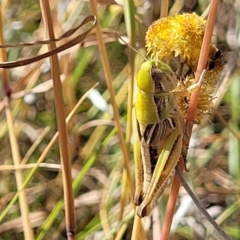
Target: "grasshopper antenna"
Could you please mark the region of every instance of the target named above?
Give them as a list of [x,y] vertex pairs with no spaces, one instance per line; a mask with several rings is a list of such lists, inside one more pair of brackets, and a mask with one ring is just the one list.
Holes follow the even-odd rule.
[[121,37],[116,31],[115,33],[120,40],[124,43],[131,49],[142,57],[147,61],[149,60],[142,54],[132,46],[123,39],[123,37]]

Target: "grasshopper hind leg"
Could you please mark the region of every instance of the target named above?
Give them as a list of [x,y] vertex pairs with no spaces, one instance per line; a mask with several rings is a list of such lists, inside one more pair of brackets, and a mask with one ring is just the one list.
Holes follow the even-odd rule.
[[136,186],[134,200],[134,204],[137,206],[139,206],[143,200],[143,168],[141,152],[141,148],[139,139],[136,139],[136,141],[134,145],[134,152],[135,170],[135,180]]
[[143,200],[138,209],[137,213],[139,217],[144,217],[149,215],[156,203],[159,198],[163,193],[173,175],[175,167],[176,166],[182,151],[182,139],[183,135],[178,125],[178,128],[172,131],[168,138],[169,141],[166,141],[160,154],[150,183],[149,188],[145,195]]

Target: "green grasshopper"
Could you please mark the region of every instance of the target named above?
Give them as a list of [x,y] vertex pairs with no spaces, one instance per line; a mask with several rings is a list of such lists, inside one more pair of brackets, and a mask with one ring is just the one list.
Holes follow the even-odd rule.
[[143,63],[138,71],[137,82],[138,89],[136,101],[136,113],[138,137],[134,145],[135,167],[135,175],[136,187],[134,199],[135,206],[139,206],[137,211],[138,217],[144,217],[149,215],[158,199],[164,191],[172,175],[182,152],[182,139],[184,131],[184,123],[183,118],[179,115],[176,107],[174,104],[174,93],[170,93],[175,87],[177,83],[177,79],[169,66],[158,61],[159,66],[155,67],[156,62],[150,60]]

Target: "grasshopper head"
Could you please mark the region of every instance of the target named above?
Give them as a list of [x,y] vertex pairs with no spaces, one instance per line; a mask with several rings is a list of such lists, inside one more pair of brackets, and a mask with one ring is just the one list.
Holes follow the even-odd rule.
[[143,92],[155,94],[156,93],[167,93],[171,91],[174,87],[170,78],[170,76],[172,72],[170,67],[166,64],[162,63],[158,63],[159,66],[155,67],[155,61],[150,60],[143,63],[140,68],[138,72],[137,84],[139,89],[143,91]]

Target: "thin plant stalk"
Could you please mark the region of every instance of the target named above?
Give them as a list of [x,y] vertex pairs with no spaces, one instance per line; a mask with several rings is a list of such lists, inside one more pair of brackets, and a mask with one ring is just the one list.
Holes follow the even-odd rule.
[[[126,138],[126,143],[129,156],[130,154],[130,142],[132,134],[133,111],[133,104],[134,90],[135,68],[134,60],[135,52],[129,49],[129,66],[130,80],[128,84],[128,100],[127,115]],[[130,46],[135,47],[136,42],[135,15],[135,7],[133,1],[125,1],[124,6],[124,14],[125,18],[126,30],[129,40]],[[138,220],[138,225],[134,224],[133,229],[133,233],[137,232],[138,236],[137,239],[141,240],[144,239],[144,234],[143,227],[140,220],[139,222]],[[123,192],[123,188],[121,195],[122,193],[121,202],[121,211],[120,220],[122,219],[123,215],[123,208],[125,204],[126,200],[126,193]],[[123,186],[126,188],[128,184],[127,183],[126,170],[124,170],[123,175]],[[134,221],[135,223],[135,218],[138,217],[135,212]]]
[[[125,140],[122,132],[119,115],[118,108],[116,103],[114,89],[113,90],[112,80],[109,63],[108,60],[106,50],[102,36],[101,29],[99,25],[96,28],[96,33],[98,41],[100,53],[101,58],[102,56],[102,61],[107,85],[110,95],[110,101],[112,106],[113,112],[113,116],[114,118],[121,149],[122,150],[124,167],[126,169],[129,188],[130,192],[130,196],[133,197],[134,193],[134,189],[132,180],[130,172],[129,159],[129,157]],[[98,20],[97,4],[96,0],[91,0],[90,3],[91,8],[92,12],[96,17]]]
[[[210,4],[211,4],[207,23],[202,45],[200,53],[200,56],[195,77],[195,84],[199,81],[201,75],[206,65],[210,47],[213,31],[214,26],[216,18],[219,1],[217,0],[212,0]],[[176,192],[179,192],[180,184],[180,179],[175,176],[171,192],[169,198],[172,200],[168,202],[166,210],[166,215],[164,219],[162,231],[161,240],[169,239],[170,230],[172,221],[172,217],[173,217],[178,195]],[[200,88],[198,88],[192,95],[190,100],[189,109],[186,121],[186,129],[187,133],[183,140],[183,144],[184,150],[188,148],[190,138],[194,121],[195,116],[200,92]],[[178,165],[182,172],[184,168],[180,167],[184,164],[182,157]]]
[[168,16],[169,1],[169,0],[162,1],[164,0],[162,0],[161,3],[160,14],[160,18],[163,18]]
[[[132,112],[133,108],[133,104],[134,82],[134,60],[135,52],[130,50],[128,54],[129,58],[129,73],[130,75],[128,85],[128,98],[127,115],[126,136],[126,146],[129,157],[130,155],[130,142],[132,134],[132,119],[133,114]],[[124,4],[124,11],[126,30],[129,40],[130,45],[134,47],[135,45],[136,40],[136,36],[135,31],[136,33],[135,24],[135,9],[134,2],[132,1],[125,1]],[[127,179],[128,181],[126,169],[124,169],[122,177],[122,181],[121,202],[121,211],[119,219],[120,222],[123,217],[124,207],[126,204],[127,199],[127,195],[125,192],[127,188],[128,184]]]
[[131,240],[140,239],[145,239],[145,234],[143,230],[142,225],[141,219],[137,214],[137,207],[135,207],[135,213],[134,217],[133,228],[132,233]]
[[[63,180],[64,199],[65,205],[65,211],[66,231],[68,239],[74,239],[75,233],[75,226],[74,199],[72,185],[71,166],[71,162],[69,156],[67,128],[66,126],[64,110],[64,104],[62,92],[62,88],[60,78],[60,74],[58,56],[53,54],[50,59],[54,91],[56,110],[57,123],[59,134],[59,141],[61,157]],[[54,34],[53,23],[52,25],[53,20],[51,16],[51,9],[50,11],[49,1],[45,0],[41,0],[40,3],[47,35],[50,38],[55,38]],[[56,48],[56,43],[52,41],[49,45],[49,50]]]
[[68,49],[80,43],[86,38],[87,34],[91,32],[92,29],[96,27],[97,21],[96,23],[96,19],[94,16],[90,15],[83,20],[80,25],[75,28],[71,29],[63,34],[60,38],[54,39],[50,39],[43,41],[36,41],[33,43],[23,43],[12,45],[6,44],[0,45],[5,48],[10,47],[17,47],[30,46],[42,44],[50,44],[48,43],[59,41],[64,39],[65,38],[69,37],[79,29],[89,22],[92,22],[92,25],[85,31],[75,37],[74,38],[67,41],[63,44],[57,47],[42,54],[29,58],[21,60],[4,62],[0,62],[0,68],[6,68],[6,69],[18,67],[30,64],[41,60]]
[[[212,0],[211,2],[208,19],[201,49],[200,54],[199,60],[195,77],[195,83],[199,82],[200,77],[206,66],[207,61],[212,37],[215,23],[216,19],[219,2],[219,0]],[[188,134],[189,133],[191,133],[197,108],[198,100],[201,88],[199,88],[195,91],[194,91],[191,97],[189,107],[188,114],[186,120],[187,130],[189,130]]]
[[[19,148],[19,144],[18,144],[14,129],[14,122],[12,114],[9,106],[10,100],[11,91],[9,83],[9,78],[8,73],[6,69],[2,69],[2,77],[4,92],[4,96],[5,111],[8,128],[9,134],[10,143],[12,155],[14,165],[17,167],[21,164],[21,158]],[[30,240],[34,239],[34,236],[29,216],[29,211],[27,199],[25,190],[23,189],[19,193],[19,200],[21,215],[24,223],[23,226],[23,230],[25,239]],[[21,187],[24,180],[23,176],[22,171],[23,170],[19,169],[15,171],[15,175],[17,188],[19,190]],[[3,10],[1,5],[0,18],[0,45],[4,44],[3,34],[2,29],[2,22]],[[0,55],[1,61],[5,62],[7,59],[5,49],[1,48],[0,53]]]
[[[166,210],[164,219],[163,224],[160,240],[164,240],[169,238],[169,234],[171,229],[171,225],[175,210],[178,197],[178,194],[180,186],[180,181],[176,173],[173,180],[173,182],[171,192],[169,196],[169,197]],[[178,165],[181,171],[183,171],[184,167],[184,161],[180,161]]]

